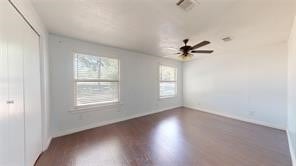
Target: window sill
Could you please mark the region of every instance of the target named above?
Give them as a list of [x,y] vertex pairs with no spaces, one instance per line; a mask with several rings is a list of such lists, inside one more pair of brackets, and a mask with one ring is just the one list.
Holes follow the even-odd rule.
[[121,102],[115,102],[113,103],[109,103],[94,105],[79,106],[75,106],[68,112],[74,113],[91,112],[99,111],[112,110],[116,110],[114,109],[118,110],[122,104]]
[[160,100],[164,100],[173,99],[177,97],[177,95],[173,96],[161,97],[157,98]]

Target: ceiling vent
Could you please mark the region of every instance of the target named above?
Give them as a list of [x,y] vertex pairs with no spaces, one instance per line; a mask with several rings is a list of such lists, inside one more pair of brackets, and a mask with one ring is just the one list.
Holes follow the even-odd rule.
[[182,9],[186,11],[187,11],[191,10],[194,6],[198,4],[198,2],[194,0],[180,0],[175,4],[178,6]]
[[233,39],[230,37],[225,37],[221,39],[225,42],[229,42]]

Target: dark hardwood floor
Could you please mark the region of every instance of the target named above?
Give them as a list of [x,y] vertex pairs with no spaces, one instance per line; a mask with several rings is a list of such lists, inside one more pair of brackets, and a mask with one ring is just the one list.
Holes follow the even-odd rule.
[[179,108],[163,112],[105,126],[53,139],[48,150],[43,153],[35,165],[40,166],[119,166],[123,165],[152,166],[259,166],[291,166],[291,162],[286,134],[284,131],[243,122],[214,115],[185,108]]

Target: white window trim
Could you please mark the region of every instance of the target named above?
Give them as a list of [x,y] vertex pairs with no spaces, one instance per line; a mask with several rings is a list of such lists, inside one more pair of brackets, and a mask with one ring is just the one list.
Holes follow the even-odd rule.
[[[80,54],[87,55],[96,56],[104,58],[118,59],[118,80],[97,79],[76,79],[75,76],[75,70],[74,66],[72,67],[73,69],[73,86],[72,88],[74,93],[73,94],[73,106],[72,110],[69,111],[72,112],[82,112],[97,111],[97,110],[99,107],[101,111],[102,108],[107,108],[115,106],[118,106],[122,104],[120,98],[121,91],[120,70],[120,59],[117,57],[115,57],[101,56],[88,53],[83,53],[79,52],[75,51],[77,52],[73,52],[72,57],[72,64],[73,66],[76,54]],[[95,104],[77,105],[77,82],[118,82],[118,101],[112,102],[113,101],[107,102],[97,103]]]
[[90,112],[98,111],[115,110],[119,110],[120,108],[123,104],[122,102],[111,102],[113,103],[109,103],[97,105],[89,105],[83,106],[73,107],[72,110],[69,111],[73,113]]
[[[176,76],[178,76],[177,72],[178,74],[178,70],[177,66],[170,65],[164,64],[159,64],[158,75],[158,95],[160,100],[173,98],[177,97],[178,93],[178,77]],[[174,82],[176,83],[175,90],[175,94],[171,96],[160,96],[160,83],[162,82]],[[176,77],[175,81],[163,81],[160,79],[161,75],[160,70],[161,72],[161,66],[165,66],[175,68],[175,79]]]

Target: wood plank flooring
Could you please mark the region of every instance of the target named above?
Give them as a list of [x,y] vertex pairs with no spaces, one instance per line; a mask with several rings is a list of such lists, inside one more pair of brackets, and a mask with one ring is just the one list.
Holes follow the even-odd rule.
[[291,162],[286,134],[284,131],[243,122],[185,108],[183,107],[147,116],[92,129],[77,133],[53,139],[48,150],[42,154],[36,164],[38,166],[291,166]]

